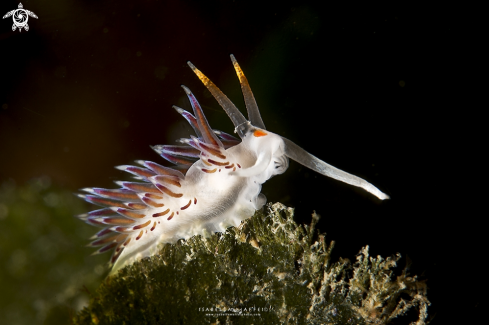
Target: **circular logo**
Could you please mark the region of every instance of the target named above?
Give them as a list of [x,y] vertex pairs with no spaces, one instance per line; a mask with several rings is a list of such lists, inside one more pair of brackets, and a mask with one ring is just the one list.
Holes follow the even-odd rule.
[[20,28],[24,27],[27,23],[28,19],[28,15],[25,10],[21,9],[17,9],[13,15],[13,20],[16,25]]
[[15,31],[18,27],[19,31],[21,31],[23,27],[27,32],[29,29],[29,27],[27,23],[28,21],[29,16],[37,19],[38,17],[31,11],[23,9],[23,7],[21,3],[20,2],[17,9],[9,12],[3,16],[3,19],[12,16],[13,21],[12,30]]

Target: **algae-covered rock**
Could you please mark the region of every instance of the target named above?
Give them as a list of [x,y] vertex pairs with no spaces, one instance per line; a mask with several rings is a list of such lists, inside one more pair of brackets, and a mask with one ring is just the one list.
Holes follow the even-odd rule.
[[413,308],[418,315],[416,324],[425,324],[428,302],[424,284],[405,272],[395,277],[392,271],[401,255],[385,259],[368,257],[368,247],[362,248],[353,266],[347,259],[332,263],[330,257],[334,242],[327,244],[324,235],[315,233],[314,227],[320,217],[314,213],[311,226],[299,226],[293,220],[293,210],[277,202],[256,213],[237,228],[231,227],[224,233],[217,233],[207,238],[196,236],[173,245],[169,244],[162,245],[160,254],[143,260],[121,270],[117,275],[107,278],[90,300],[89,306],[83,309],[74,319],[74,324],[307,324],[386,324]]

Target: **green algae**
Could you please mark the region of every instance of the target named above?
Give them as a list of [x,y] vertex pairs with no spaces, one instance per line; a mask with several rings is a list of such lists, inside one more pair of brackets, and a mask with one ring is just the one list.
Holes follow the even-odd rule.
[[293,221],[294,210],[277,203],[270,204],[236,228],[230,228],[224,233],[217,233],[207,238],[195,236],[185,241],[181,240],[176,244],[163,244],[159,254],[135,263],[121,270],[114,276],[107,278],[90,300],[90,304],[74,317],[74,324],[314,324],[386,324],[405,315],[408,310],[414,310],[418,320],[411,324],[426,324],[428,302],[425,283],[409,276],[405,269],[400,276],[394,276],[393,269],[400,258],[400,254],[385,259],[369,257],[368,246],[361,249],[354,264],[345,258],[333,263],[330,256],[335,242],[327,243],[323,234],[316,233],[315,226],[320,216],[313,214],[311,226],[300,226]]

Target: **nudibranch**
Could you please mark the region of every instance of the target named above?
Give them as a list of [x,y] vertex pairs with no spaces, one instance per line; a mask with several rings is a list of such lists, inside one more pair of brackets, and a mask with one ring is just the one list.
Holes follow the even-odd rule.
[[187,120],[195,132],[190,138],[178,140],[181,145],[157,145],[152,147],[160,156],[175,165],[171,168],[149,161],[137,161],[138,166],[125,165],[116,167],[133,175],[138,181],[119,181],[119,189],[87,188],[82,190],[88,194],[78,194],[81,198],[102,208],[78,217],[88,223],[102,228],[92,239],[90,246],[103,247],[94,253],[113,252],[110,262],[113,273],[138,259],[155,254],[160,243],[173,243],[182,238],[186,239],[197,234],[206,235],[216,232],[223,232],[227,227],[239,225],[241,221],[249,218],[267,202],[265,196],[260,193],[262,184],[275,175],[284,173],[288,167],[289,158],[321,174],[364,189],[382,200],[390,198],[365,180],[338,169],[320,160],[289,140],[267,130],[262,120],[258,107],[247,80],[235,58],[231,54],[231,59],[239,79],[249,119],[248,121],[222,91],[189,61],[189,66],[219,103],[232,121],[240,140],[231,135],[211,128],[196,98],[188,88],[182,85],[193,109],[193,114],[176,106],[172,107]]

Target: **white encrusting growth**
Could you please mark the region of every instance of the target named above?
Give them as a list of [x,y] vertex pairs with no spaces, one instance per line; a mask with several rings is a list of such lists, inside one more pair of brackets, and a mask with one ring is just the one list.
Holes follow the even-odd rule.
[[194,111],[193,115],[179,107],[173,106],[192,126],[197,136],[178,140],[182,145],[174,146],[158,145],[151,147],[165,159],[176,165],[172,169],[149,161],[136,160],[140,166],[122,165],[115,168],[132,174],[136,181],[115,181],[120,189],[82,188],[87,194],[79,194],[79,197],[103,208],[79,216],[83,221],[104,228],[92,238],[91,246],[103,246],[96,253],[112,250],[112,273],[140,258],[156,253],[159,243],[169,243],[198,234],[206,236],[214,232],[221,232],[230,226],[238,226],[241,221],[250,217],[266,203],[266,197],[260,193],[262,184],[275,175],[283,173],[288,167],[288,157],[321,174],[362,188],[383,200],[390,198],[365,180],[340,170],[318,159],[287,139],[266,130],[247,80],[234,57],[230,56],[240,81],[250,121],[246,120],[239,110],[211,81],[189,62],[188,64],[224,109],[232,121],[241,141],[226,133],[211,129],[197,100],[187,87],[182,86],[189,99]]

